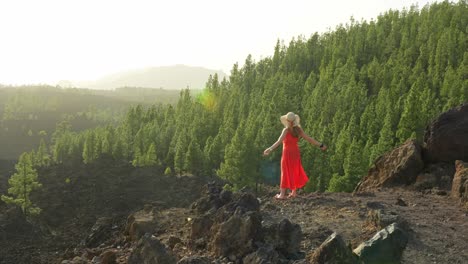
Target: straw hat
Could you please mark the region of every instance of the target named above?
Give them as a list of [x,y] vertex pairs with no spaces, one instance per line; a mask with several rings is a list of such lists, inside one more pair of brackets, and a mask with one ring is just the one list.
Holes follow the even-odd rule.
[[287,114],[280,117],[281,122],[285,127],[289,127],[290,126],[290,122],[292,122],[293,126],[293,127],[298,126],[300,126],[300,117],[292,112],[288,112]]

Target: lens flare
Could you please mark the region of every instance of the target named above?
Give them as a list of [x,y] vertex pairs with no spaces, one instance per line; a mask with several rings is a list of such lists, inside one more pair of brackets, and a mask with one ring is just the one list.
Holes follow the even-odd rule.
[[206,109],[210,111],[214,111],[215,108],[217,103],[216,100],[216,98],[214,94],[208,90],[205,90],[197,96],[197,98],[198,102],[202,104],[205,108]]

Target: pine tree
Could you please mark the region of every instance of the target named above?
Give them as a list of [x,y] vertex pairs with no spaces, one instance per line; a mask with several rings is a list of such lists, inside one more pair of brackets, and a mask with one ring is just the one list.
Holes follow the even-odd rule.
[[112,154],[113,158],[120,161],[125,159],[128,155],[125,150],[128,149],[124,146],[124,142],[122,138],[121,137],[117,137],[113,140],[116,141],[113,143],[112,150]]
[[461,90],[460,102],[468,102],[468,51],[464,51],[463,59],[457,71],[458,77],[460,81],[461,79],[461,83],[460,92]]
[[362,159],[362,146],[360,142],[354,137],[348,150],[344,163],[344,167],[345,177],[348,177],[350,186],[350,188],[346,190],[351,192],[356,184],[361,180],[361,177],[365,175],[367,167],[367,160]]
[[385,152],[390,150],[394,145],[394,135],[392,127],[392,121],[391,116],[392,116],[391,112],[388,112],[386,118],[385,116],[384,124],[380,132],[379,140],[378,141],[376,145],[374,145],[371,156],[371,160],[374,160],[379,156]]
[[190,172],[195,175],[199,175],[202,172],[203,168],[203,154],[197,141],[196,142],[196,138],[192,138],[192,141],[191,141],[185,156],[183,168],[184,168],[184,171]]
[[90,163],[97,159],[98,155],[96,152],[95,146],[96,144],[95,135],[92,131],[88,131],[86,134],[85,139],[82,156],[83,158],[83,162],[86,164]]
[[159,163],[156,153],[156,148],[154,143],[151,143],[150,147],[149,147],[147,152],[146,155],[144,165],[147,166],[151,166],[158,165]]
[[210,158],[210,153],[213,146],[214,146],[213,143],[214,140],[212,136],[209,136],[206,141],[203,151],[203,161],[204,159],[203,166],[203,172],[208,175],[212,175],[214,171],[214,169],[216,165],[213,160],[213,159]]
[[66,121],[62,121],[56,125],[56,127],[55,131],[52,135],[52,142],[57,142],[55,141],[63,135],[71,131],[71,125],[69,121],[65,120]]
[[420,106],[419,102],[419,97],[421,89],[420,90],[422,80],[418,79],[415,84],[411,88],[407,97],[404,104],[404,109],[400,121],[398,125],[398,129],[396,135],[400,143],[404,142],[410,137],[413,132],[419,132],[415,130],[419,127],[419,117],[418,113],[421,112],[416,109]]
[[255,166],[255,160],[252,154],[251,148],[253,145],[253,138],[245,135],[249,135],[245,130],[245,122],[242,122],[238,128],[230,144],[226,148],[225,160],[221,165],[218,174],[221,178],[225,179],[232,183],[236,189],[246,186],[253,186],[257,179],[256,171],[253,169]]
[[50,156],[47,150],[47,147],[43,138],[42,140],[41,138],[40,142],[36,156],[37,156],[37,164],[40,166],[48,166],[50,163]]
[[345,129],[342,129],[338,136],[335,146],[335,152],[331,158],[330,157],[331,166],[333,171],[340,175],[344,174],[343,164],[345,159],[348,148],[351,142],[349,131],[346,127]]
[[348,176],[343,176],[336,173],[335,172],[330,180],[329,185],[327,191],[332,192],[351,192],[353,187],[353,186],[350,181],[350,177]]
[[184,166],[185,158],[188,146],[187,143],[187,138],[184,134],[180,134],[179,138],[176,142],[174,160],[174,166],[175,172],[179,174],[180,176],[184,170]]
[[102,140],[101,151],[103,154],[107,154],[111,153],[111,144],[109,139],[106,135]]
[[1,198],[5,203],[9,204],[13,204],[18,206],[22,208],[23,213],[27,216],[37,215],[40,213],[41,209],[33,204],[30,198],[30,193],[34,190],[41,188],[42,184],[38,182],[38,178],[37,171],[33,167],[30,155],[24,152],[20,157],[19,162],[15,165],[16,173],[8,180],[10,187],[8,190],[8,195],[2,195]]
[[144,156],[142,156],[142,153],[140,149],[139,148],[135,148],[133,155],[132,165],[135,167],[143,167],[144,161]]
[[65,133],[61,134],[54,139],[55,145],[54,143],[53,150],[53,159],[55,163],[62,163],[67,159],[68,155],[68,149],[69,147],[72,143],[72,134],[69,132],[63,132]]

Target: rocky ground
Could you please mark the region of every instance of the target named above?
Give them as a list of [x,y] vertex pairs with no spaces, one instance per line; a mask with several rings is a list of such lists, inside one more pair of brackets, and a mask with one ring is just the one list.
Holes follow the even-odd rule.
[[72,255],[75,248],[80,248],[82,243],[87,237],[96,221],[101,218],[109,218],[112,225],[103,239],[111,239],[121,233],[120,228],[125,225],[126,219],[131,213],[141,209],[143,205],[153,202],[161,208],[187,208],[193,202],[200,197],[201,190],[209,179],[202,177],[187,177],[163,176],[161,172],[152,168],[139,169],[128,164],[116,163],[108,159],[102,159],[95,165],[59,165],[39,171],[39,178],[44,187],[37,192],[32,194],[32,199],[42,210],[40,217],[26,220],[22,213],[17,209],[6,205],[0,200],[0,263],[4,264],[21,263],[27,264],[38,263],[58,263],[65,257]]
[[[376,210],[382,210],[389,215],[396,216],[399,222],[404,223],[408,233],[409,241],[406,248],[403,252],[401,263],[468,263],[468,253],[466,249],[468,245],[468,212],[462,208],[442,191],[428,191],[424,193],[401,189],[384,190],[373,193],[356,196],[346,193],[319,193],[303,194],[299,197],[286,200],[277,200],[273,198],[274,192],[267,190],[259,196],[262,223],[269,222],[279,222],[285,218],[300,226],[303,236],[299,246],[299,250],[296,255],[278,259],[278,263],[307,263],[307,256],[312,254],[328,236],[335,232],[339,233],[353,249],[360,243],[372,237],[381,227],[370,221],[370,215]],[[216,255],[216,246],[210,246],[210,241],[204,241],[200,242],[193,238],[194,226],[190,219],[197,219],[201,214],[195,210],[184,208],[172,208],[165,210],[158,210],[155,230],[152,234],[170,248],[178,260],[190,255],[205,256],[210,262],[227,263],[241,263],[238,258],[232,257],[230,260]],[[127,263],[130,252],[135,249],[127,243],[127,250],[120,251],[119,263]]]
[[[466,263],[468,259],[468,212],[459,207],[456,202],[446,195],[441,195],[430,193],[425,194],[401,189],[378,191],[371,195],[352,196],[346,193],[316,193],[308,194],[296,199],[285,201],[275,201],[266,198],[261,208],[268,208],[267,213],[276,217],[287,217],[293,222],[299,223],[305,236],[301,246],[301,251],[310,252],[317,248],[332,231],[338,232],[355,247],[360,242],[371,237],[376,232],[375,228],[368,229],[367,216],[371,209],[382,209],[390,214],[398,215],[403,220],[407,222],[409,233],[409,241],[406,248],[403,252],[402,263]],[[397,204],[398,198],[405,203]]]
[[[468,259],[468,211],[462,207],[444,191],[435,190],[418,191],[400,188],[385,189],[369,193],[354,195],[347,193],[301,193],[299,197],[283,200],[273,199],[276,189],[271,187],[263,187],[258,195],[260,218],[264,227],[266,222],[279,222],[285,218],[294,224],[298,224],[302,233],[298,247],[298,252],[292,256],[281,256],[277,263],[308,263],[308,258],[333,231],[339,233],[352,248],[373,236],[382,227],[370,221],[372,213],[379,209],[387,215],[396,216],[399,222],[404,224],[408,233],[409,241],[403,253],[401,263],[465,263]],[[133,234],[129,227],[129,218],[123,215],[111,215],[106,219],[108,227],[103,229],[95,223],[94,231],[88,226],[86,230],[75,221],[67,221],[60,229],[47,231],[34,228],[25,223],[15,222],[14,229],[2,230],[2,245],[1,263],[139,263],[138,259],[128,262],[132,255],[137,250],[143,234]],[[209,213],[211,206],[206,197],[206,190],[199,195],[195,195],[208,180],[179,179],[179,186],[172,186],[174,200],[190,199],[194,201],[201,195],[201,199],[189,206],[167,206],[171,199],[169,191],[165,202],[161,199],[145,200],[147,212],[151,212],[152,218],[150,228],[146,230],[161,242],[174,258],[169,262],[178,261],[188,256],[206,257],[206,263],[241,263],[239,257],[221,257],[213,244],[214,234],[201,235],[202,239],[194,237],[194,221]],[[104,253],[111,255],[115,262],[103,262]],[[210,227],[216,225],[216,221],[200,225]],[[208,207],[200,210],[204,203],[208,203]],[[98,237],[94,242],[90,239],[93,235]],[[133,211],[143,209],[143,205]],[[107,235],[99,237],[103,233]]]

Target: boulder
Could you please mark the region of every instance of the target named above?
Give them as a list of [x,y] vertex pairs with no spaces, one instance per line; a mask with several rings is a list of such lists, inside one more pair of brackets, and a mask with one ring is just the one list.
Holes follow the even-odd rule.
[[369,210],[367,214],[366,225],[369,226],[374,226],[377,230],[380,229],[384,228],[392,224],[392,223],[396,223],[397,224],[399,228],[407,229],[408,227],[408,222],[396,213],[392,211],[387,211],[383,209],[378,209],[376,210]]
[[303,238],[302,229],[298,224],[292,223],[287,219],[283,219],[279,222],[264,222],[264,231],[265,241],[273,245],[275,249],[286,257],[290,257],[296,255],[300,250],[300,244]]
[[222,206],[230,201],[232,196],[232,192],[223,189],[220,185],[214,182],[209,182],[205,187],[203,196],[193,203],[192,202],[191,208],[201,214],[205,213],[211,210],[211,211],[219,209]]
[[393,223],[380,231],[376,234],[371,239],[360,244],[353,252],[359,256],[360,260],[367,264],[395,263],[400,263],[402,253],[406,246],[408,239],[406,232],[399,228],[397,224]]
[[220,223],[225,222],[236,212],[239,214],[244,214],[248,212],[260,212],[260,203],[256,197],[251,193],[236,193],[233,197],[232,201],[224,205],[215,212],[214,211],[213,215],[215,222]]
[[84,242],[85,246],[90,248],[99,246],[102,242],[103,243],[110,237],[112,228],[112,218],[106,217],[102,217],[96,220],[96,222],[91,229],[91,233],[87,236]]
[[468,103],[443,113],[427,127],[424,136],[423,153],[424,159],[427,163],[444,162],[448,162],[452,163],[456,160],[461,160],[468,161]]
[[277,238],[276,249],[280,252],[286,256],[293,255],[300,251],[300,244],[302,240],[303,236],[301,227],[298,224],[292,223],[287,219],[283,219],[278,225],[277,234]]
[[373,191],[381,187],[391,187],[401,185],[408,185],[414,183],[418,174],[422,171],[424,164],[421,155],[421,147],[413,140],[409,140],[402,145],[379,157],[374,164],[369,170],[367,175],[360,181],[355,189],[355,193]]
[[426,173],[422,173],[417,176],[415,181],[414,186],[416,190],[421,191],[428,189],[431,189],[437,186],[437,179],[435,175],[434,174]]
[[243,263],[256,264],[277,263],[279,263],[279,256],[278,254],[271,245],[267,245],[260,247],[254,252],[249,254],[243,259]]
[[235,203],[234,203],[232,208],[234,212],[238,208],[243,208],[244,211],[259,211],[260,209],[260,204],[256,196],[251,193],[241,193],[240,196],[239,200]]
[[213,227],[217,231],[214,236],[213,241],[213,250],[216,256],[235,256],[240,258],[255,250],[255,243],[261,240],[261,215],[257,212],[252,211],[242,214],[239,209],[227,221],[220,224],[219,227]]
[[222,190],[220,194],[219,193],[219,198],[223,204],[225,204],[231,201],[233,196],[232,192],[228,190]]
[[455,172],[455,167],[453,163],[445,163],[439,162],[441,163],[425,164],[424,170],[418,175],[414,184],[415,190],[422,191],[427,189],[438,188],[445,190],[450,190],[452,183],[453,176]]
[[132,241],[138,241],[138,239],[146,233],[154,233],[157,227],[156,217],[156,213],[151,208],[147,207],[146,208],[130,215],[127,219],[126,227],[124,234],[128,236]]
[[211,183],[207,185],[204,195],[190,207],[199,215],[191,219],[191,231],[188,246],[193,250],[209,250],[213,252],[213,255],[220,257],[227,257],[231,259],[240,260],[247,254],[256,250],[256,242],[261,241],[262,239],[261,216],[259,212],[260,205],[258,199],[251,192],[240,192],[235,194],[230,191],[224,190],[221,186]]
[[314,264],[356,264],[360,263],[358,258],[346,244],[341,236],[335,232],[327,238],[320,246],[319,248],[315,250],[313,254],[308,259],[309,263]]
[[215,212],[215,221],[219,223],[224,222],[230,218],[235,212],[242,214],[252,211],[253,212],[260,212],[260,204],[257,198],[251,193],[237,193],[230,202],[224,205]]
[[467,201],[468,201],[468,162],[465,162],[458,160],[455,162],[456,172],[454,176],[452,184],[451,195],[453,198],[460,199],[463,203]]
[[210,230],[213,224],[213,220],[207,215],[201,215],[203,216],[195,217],[191,222],[191,240],[196,240],[203,237],[210,235]]
[[138,242],[136,247],[133,251],[128,260],[128,264],[139,264],[143,263],[148,264],[173,264],[177,263],[176,259],[170,250],[169,250],[155,237],[148,233],[145,233]]
[[100,258],[100,263],[103,264],[115,264],[117,263],[117,259],[116,252],[113,250],[106,250],[101,254],[99,258]]

